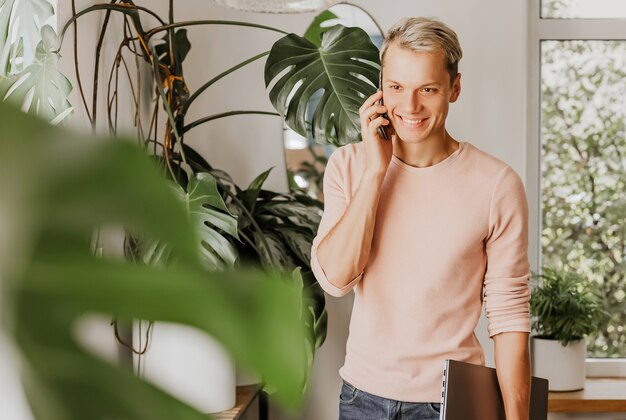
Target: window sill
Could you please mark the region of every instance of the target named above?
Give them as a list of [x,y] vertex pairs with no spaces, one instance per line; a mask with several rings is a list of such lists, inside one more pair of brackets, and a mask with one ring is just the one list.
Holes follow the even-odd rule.
[[548,399],[548,412],[554,412],[585,413],[608,412],[626,412],[626,378],[598,378],[594,377],[586,379],[585,386],[583,390],[569,392],[550,392]]

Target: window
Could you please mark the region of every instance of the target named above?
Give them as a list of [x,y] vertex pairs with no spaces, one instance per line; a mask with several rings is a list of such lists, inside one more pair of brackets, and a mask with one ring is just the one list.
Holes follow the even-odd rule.
[[622,0],[542,0],[541,15],[542,18],[558,19],[569,19],[592,18],[596,19],[619,18],[626,18],[626,3]]
[[588,375],[615,374],[626,377],[626,265],[624,261],[626,228],[626,43],[626,2],[609,0],[532,0],[530,7],[530,28],[529,59],[530,65],[529,101],[530,133],[528,140],[529,203],[540,217],[536,220],[531,215],[531,259],[534,267],[550,265],[570,269],[593,281],[598,287],[606,310],[612,314],[611,322],[604,330],[588,338]]

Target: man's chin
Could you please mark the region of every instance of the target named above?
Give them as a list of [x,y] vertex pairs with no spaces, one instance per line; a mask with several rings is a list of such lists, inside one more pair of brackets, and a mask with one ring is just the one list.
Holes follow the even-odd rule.
[[409,134],[396,132],[396,138],[400,141],[405,142],[403,143],[414,144],[421,143],[427,140],[428,136],[424,134],[417,134],[413,133]]

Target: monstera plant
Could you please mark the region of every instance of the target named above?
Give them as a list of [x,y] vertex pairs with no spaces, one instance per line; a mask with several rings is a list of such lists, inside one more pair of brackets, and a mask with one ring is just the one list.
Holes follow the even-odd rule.
[[360,126],[358,110],[365,98],[375,92],[379,73],[379,52],[362,29],[336,25],[324,32],[319,46],[307,39],[294,34],[290,34],[276,42],[273,46],[265,68],[265,80],[267,85],[278,78],[270,92],[270,98],[274,107],[284,116],[289,127],[303,136],[307,136],[307,126],[306,115],[312,96],[322,89],[323,95],[315,109],[312,120],[314,138],[319,141],[339,145],[360,140]]
[[[0,103],[0,123],[3,133],[0,149],[0,189],[4,196],[0,203],[0,304],[3,330],[12,338],[18,351],[22,382],[32,411],[36,419],[67,420],[117,418],[162,420],[211,418],[139,378],[123,367],[107,363],[83,348],[75,332],[77,321],[86,314],[103,314],[188,324],[216,337],[239,362],[262,375],[268,386],[275,390],[278,401],[294,409],[303,401],[301,390],[306,379],[308,349],[303,344],[307,335],[301,321],[305,308],[297,271],[294,278],[248,268],[218,272],[206,269],[197,246],[197,233],[188,218],[185,201],[175,192],[144,153],[130,142],[90,138],[59,128]],[[171,263],[162,267],[110,260],[95,257],[91,240],[95,227],[124,226],[152,240],[157,239],[168,246]]]
[[[326,332],[326,315],[323,292],[311,274],[309,257],[310,247],[320,219],[322,204],[295,190],[284,195],[261,189],[267,173],[261,174],[244,190],[235,185],[226,173],[213,167],[185,142],[185,134],[200,125],[233,115],[250,114],[266,114],[284,117],[290,127],[302,134],[310,126],[317,141],[338,145],[359,140],[358,108],[363,99],[374,92],[379,69],[378,51],[362,29],[326,25],[337,16],[328,11],[318,15],[303,37],[256,23],[215,20],[173,21],[174,1],[170,1],[167,21],[145,6],[140,6],[129,0],[114,1],[78,10],[63,28],[63,34],[82,16],[95,12],[105,13],[96,54],[94,81],[98,76],[102,42],[109,28],[110,16],[117,12],[124,20],[124,33],[110,70],[106,93],[109,105],[106,116],[111,130],[115,134],[119,80],[127,75],[135,105],[141,103],[135,86],[140,82],[130,77],[136,72],[123,70],[132,60],[125,59],[124,54],[142,58],[152,71],[154,101],[150,103],[152,120],[138,131],[138,143],[159,160],[169,178],[188,203],[189,216],[200,232],[200,246],[205,266],[217,269],[234,266],[243,261],[257,263],[269,271],[295,273],[303,288],[311,291],[314,298],[307,302],[306,322],[309,327],[309,366],[315,349],[323,343]],[[262,52],[218,74],[194,90],[187,85],[184,73],[184,59],[194,51],[187,37],[187,29],[200,25],[240,25],[283,34],[270,51]],[[216,82],[240,68],[266,56],[265,79],[270,88],[270,98],[278,113],[261,110],[228,110],[187,123],[186,114],[196,99]],[[139,247],[130,251],[147,262],[158,264],[166,262],[170,253],[165,246],[153,241],[130,241]],[[94,89],[91,110],[84,99],[85,108],[94,125],[98,92]],[[162,129],[155,122],[161,109],[165,111],[166,121]],[[310,99],[323,91],[322,99],[315,106]],[[314,108],[312,121],[306,121],[307,108]],[[145,22],[159,22],[150,28]]]
[[47,22],[54,16],[54,8],[51,0],[0,0],[0,101],[9,101],[56,124],[66,119],[74,111],[67,98],[72,88],[67,78],[57,69],[58,53],[57,34]]

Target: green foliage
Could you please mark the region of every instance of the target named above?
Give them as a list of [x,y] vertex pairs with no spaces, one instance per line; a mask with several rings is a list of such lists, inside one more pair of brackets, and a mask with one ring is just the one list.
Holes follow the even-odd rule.
[[[262,267],[266,272],[288,274],[302,282],[302,290],[313,296],[303,304],[307,326],[307,366],[312,366],[312,354],[324,341],[326,334],[326,313],[323,293],[310,270],[310,248],[320,220],[322,204],[299,192],[280,194],[261,189],[269,171],[262,173],[244,190],[235,185],[228,174],[213,167],[185,142],[185,134],[201,124],[231,115],[248,114],[277,114],[263,111],[241,110],[229,111],[201,118],[191,123],[184,122],[190,106],[208,87],[236,70],[265,56],[267,52],[261,53],[220,73],[193,91],[187,86],[183,70],[183,59],[193,52],[184,27],[200,25],[237,25],[284,33],[278,29],[252,23],[215,20],[200,20],[168,23],[147,7],[139,7],[132,1],[126,0],[120,3],[97,4],[81,10],[65,24],[62,34],[80,17],[92,12],[105,12],[105,19],[101,31],[102,37],[109,29],[106,23],[110,14],[120,14],[128,29],[110,62],[129,64],[134,60],[124,60],[124,54],[139,55],[151,65],[155,100],[150,103],[153,117],[149,125],[137,119],[139,143],[153,153],[170,179],[180,185],[179,195],[188,203],[189,215],[202,237],[204,255],[210,266],[251,263]],[[346,28],[338,25],[328,29],[320,26],[335,16],[326,11],[316,18],[305,34],[313,43],[295,35],[288,38],[295,42],[303,42],[316,53],[314,70],[322,83],[304,83],[304,89],[293,98],[309,97],[319,90],[324,90],[324,95],[314,114],[314,131],[319,139],[336,144],[359,140],[358,108],[363,99],[374,92],[379,73],[378,51],[365,32],[357,28]],[[132,95],[137,95],[139,81],[132,78],[133,71],[120,73],[118,65],[110,70],[107,86],[107,98],[116,98],[109,103],[106,114],[111,132],[116,133],[117,115],[118,81],[127,76]],[[163,243],[152,242],[146,247],[141,240],[137,243],[131,240],[130,255],[141,257],[144,261],[157,262],[169,259],[169,251]],[[215,179],[215,188],[195,199],[191,196],[194,182],[200,177]],[[274,58],[292,54],[290,42],[281,40],[273,45]],[[296,71],[287,82],[282,77],[276,85],[295,86],[304,76]],[[228,210],[218,206],[212,214],[206,200],[218,198],[217,190]],[[290,107],[282,113],[290,121],[300,118],[301,107]],[[167,114],[164,133],[160,133],[155,120],[163,108]],[[294,58],[302,65],[308,65],[299,52]],[[232,220],[228,212],[237,219],[237,229],[232,230]],[[96,108],[98,92],[94,89],[92,102]],[[137,107],[143,102],[136,96],[133,101]],[[228,224],[229,228],[215,224],[217,220]],[[144,115],[144,109],[135,109],[136,115]],[[289,64],[282,60],[273,69]],[[94,56],[99,60],[101,52],[98,48]],[[155,44],[157,34],[162,40]],[[147,256],[136,255],[147,251]],[[90,114],[97,115],[95,107]]]
[[236,216],[238,234],[242,241],[234,241],[234,234],[228,238],[237,250],[239,264],[243,264],[263,267],[267,272],[281,272],[285,275],[291,275],[296,285],[304,292],[303,303],[303,319],[307,328],[306,348],[308,370],[312,368],[314,351],[324,343],[326,337],[327,317],[324,292],[317,282],[310,268],[310,248],[321,218],[323,203],[298,191],[287,193],[279,193],[263,189],[262,187],[271,170],[264,171],[253,180],[245,190],[240,189],[226,172],[214,168],[191,147],[185,144],[184,148],[188,163],[195,172],[200,174],[204,171],[211,174],[217,182],[217,186],[230,212]]
[[542,17],[551,18],[566,18],[571,17],[568,8],[572,5],[572,0],[542,0],[541,3],[542,12],[541,13]]
[[[46,21],[53,16],[54,10],[51,0],[31,0],[27,1],[7,0],[0,0],[0,75],[6,75],[18,73],[31,64],[35,59],[36,50],[41,39],[40,32]],[[12,39],[10,34],[15,34],[16,38]]]
[[306,346],[307,368],[310,369],[314,361],[314,351],[324,343],[326,337],[328,316],[325,307],[325,302],[323,294],[319,294],[312,292],[311,288],[318,284],[313,280],[312,284],[310,278],[306,281],[302,274],[301,267],[296,267],[292,273],[292,278],[297,289],[301,291],[304,297],[302,307],[302,319],[307,330],[306,339]]
[[626,231],[626,159],[626,95],[626,73],[622,64],[626,53],[626,41],[543,41],[542,46],[542,179],[542,260],[544,265],[579,274],[599,287],[603,310],[611,314],[611,320],[602,328],[588,335],[588,350],[590,357],[626,357],[626,264],[624,260]]
[[339,18],[329,10],[325,10],[316,17],[304,33],[303,37],[313,43],[316,47],[321,47],[323,34],[333,25],[326,26],[331,21]]
[[[67,118],[74,111],[67,99],[72,87],[68,79],[57,69],[58,56],[57,34],[50,25],[44,24],[53,14],[53,6],[49,0],[32,0],[15,2],[15,0],[0,0],[0,101],[9,101],[27,111],[40,116],[56,124]],[[10,34],[17,34],[14,40]]]
[[[227,267],[233,267],[237,258],[237,251],[225,235],[230,235],[236,239],[239,239],[237,231],[237,219],[228,210],[217,188],[217,180],[210,174],[205,172],[194,175],[187,184],[187,192],[180,186],[175,184],[171,186],[184,204],[188,218],[191,222],[199,238],[198,247],[201,253],[205,267],[210,270],[217,270]],[[143,262],[149,265],[162,265],[168,263],[170,255],[170,248],[162,242],[157,240],[152,240],[140,245],[136,252]]]
[[[98,418],[203,419],[208,417],[140,379],[124,368],[107,364],[81,348],[73,334],[73,326],[80,316],[91,313],[185,324],[198,328],[219,340],[236,360],[251,371],[260,373],[281,402],[292,408],[301,404],[306,378],[307,350],[304,345],[306,337],[302,322],[303,294],[291,279],[255,270],[213,272],[205,270],[200,259],[196,234],[183,204],[146,155],[129,142],[89,138],[47,124],[0,103],[0,123],[3,128],[3,140],[0,144],[0,190],[4,191],[0,209],[0,280],[4,328],[14,340],[19,352],[23,383],[33,412],[38,419],[63,420]],[[90,244],[93,230],[100,226],[123,226],[167,243],[175,257],[167,267],[156,267],[98,259],[93,256]]]
[[[257,246],[261,248],[260,260],[261,264],[267,267],[272,265],[286,267],[302,266],[310,269],[310,254],[311,244],[321,218],[321,203],[297,192],[293,193],[283,194],[261,189],[261,185],[258,185],[258,198],[253,207],[247,209],[258,223],[264,236],[269,236],[275,245],[263,250],[262,241],[257,241]],[[253,225],[243,225],[243,232],[255,234],[260,233],[253,230]],[[240,191],[241,196],[246,195],[250,190]],[[280,260],[280,264],[275,263]]]
[[173,60],[170,56],[170,35],[169,33],[162,37],[162,42],[154,47],[160,61],[166,63],[170,63],[175,62],[182,63],[191,49],[191,45],[187,37],[187,29],[181,29],[174,32],[173,40],[174,42],[174,48],[171,49],[175,52],[175,57]]
[[[324,292],[317,282],[310,268],[310,255],[311,245],[321,219],[322,203],[299,192],[279,193],[261,189],[269,170],[255,179],[246,190],[241,190],[233,184],[237,192],[235,196],[227,199],[232,211],[238,214],[240,235],[248,241],[235,243],[243,261],[264,267],[266,270],[287,272],[298,269],[303,280],[305,290],[312,298],[307,309],[313,317],[310,325],[318,325],[327,317],[326,313]],[[321,328],[315,328],[310,331],[317,335],[310,337],[310,343],[316,346],[310,349],[311,353],[324,343],[326,334],[324,320]],[[255,201],[244,204],[250,196],[256,197]]]
[[316,107],[312,117],[313,135],[318,142],[341,145],[360,140],[360,124],[358,110],[365,99],[376,91],[380,69],[379,52],[366,33],[361,28],[348,28],[341,25],[335,25],[323,33],[322,43],[319,47],[307,39],[291,33],[278,41],[273,46],[265,66],[265,82],[267,87],[274,81],[269,96],[274,108],[283,115],[288,126],[302,136],[307,136],[306,116],[312,96],[319,91],[323,91],[323,95]]
[[563,346],[572,341],[581,339],[585,336],[596,331],[606,319],[599,298],[593,294],[593,286],[576,274],[549,268],[543,268],[542,273],[533,277],[537,280],[533,286],[531,297],[531,314],[534,318],[533,323],[533,328],[541,338],[559,340]]

